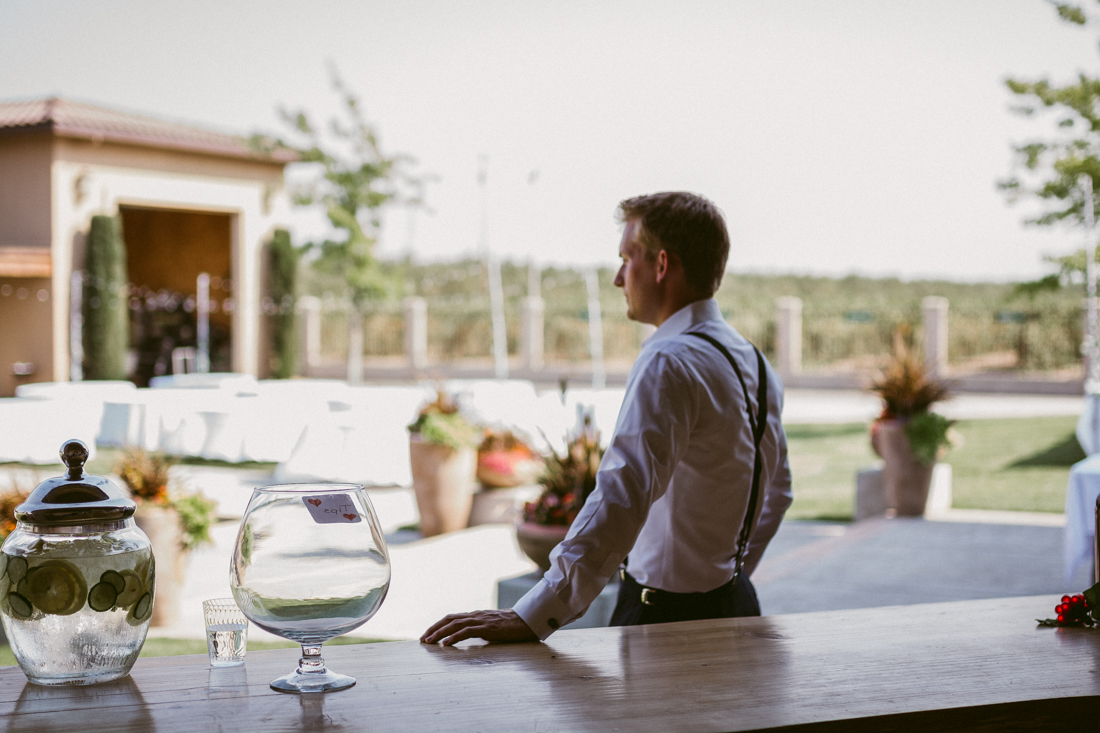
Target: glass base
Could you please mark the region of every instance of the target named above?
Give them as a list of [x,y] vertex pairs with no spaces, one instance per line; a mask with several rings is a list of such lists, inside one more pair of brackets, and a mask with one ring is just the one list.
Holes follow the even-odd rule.
[[281,692],[296,694],[318,693],[336,691],[350,688],[356,684],[356,678],[327,671],[321,672],[301,673],[296,670],[274,680],[270,684],[271,688]]
[[325,666],[321,654],[321,643],[315,644],[302,644],[302,656],[295,671],[274,680],[269,685],[274,689],[281,692],[298,694],[330,692],[349,688],[355,685],[356,680],[352,677],[331,672]]

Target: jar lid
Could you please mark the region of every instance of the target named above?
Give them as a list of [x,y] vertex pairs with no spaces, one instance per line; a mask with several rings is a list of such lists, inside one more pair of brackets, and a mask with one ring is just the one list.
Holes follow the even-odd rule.
[[15,508],[15,518],[21,522],[43,525],[69,526],[124,519],[134,514],[137,505],[125,493],[105,477],[85,474],[83,468],[90,451],[82,441],[74,439],[65,442],[60,450],[61,459],[68,469],[68,475],[48,479],[37,486],[23,503]]

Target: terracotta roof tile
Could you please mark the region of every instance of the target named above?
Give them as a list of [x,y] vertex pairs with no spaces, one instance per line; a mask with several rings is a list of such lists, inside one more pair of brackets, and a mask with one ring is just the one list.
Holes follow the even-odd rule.
[[[247,138],[214,131],[190,125],[110,109],[94,105],[57,98],[21,101],[0,102],[0,135],[11,132],[49,129],[59,136],[112,141],[152,147],[175,149],[239,158],[264,158],[249,146]],[[286,150],[273,154],[270,159],[283,164],[297,158]]]

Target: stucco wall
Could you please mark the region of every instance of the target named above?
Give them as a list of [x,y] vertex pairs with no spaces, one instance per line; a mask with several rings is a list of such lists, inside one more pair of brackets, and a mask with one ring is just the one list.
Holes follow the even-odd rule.
[[50,205],[51,193],[51,140],[46,134],[24,134],[0,139],[0,247],[49,247],[51,240]]
[[[52,361],[50,325],[52,305],[51,283],[48,278],[0,278],[0,397],[11,397],[19,383],[48,380]],[[12,366],[17,362],[29,362],[34,364],[37,371],[31,377],[17,378],[12,373]]]

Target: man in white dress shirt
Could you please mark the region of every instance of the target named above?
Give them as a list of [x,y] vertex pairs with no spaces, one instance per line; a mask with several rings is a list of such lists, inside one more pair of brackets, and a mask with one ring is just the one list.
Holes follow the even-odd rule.
[[550,571],[513,608],[449,615],[427,630],[420,641],[449,645],[470,637],[496,641],[535,641],[580,617],[618,569],[623,578],[612,626],[760,614],[750,577],[792,500],[785,435],[780,420],[783,391],[779,378],[753,346],[724,321],[713,297],[724,273],[730,243],[722,214],[712,202],[693,194],[671,191],[624,200],[618,209],[624,225],[616,285],[624,290],[630,319],[656,326],[631,369],[619,418],[597,476],[597,484],[562,542],[552,551]]

